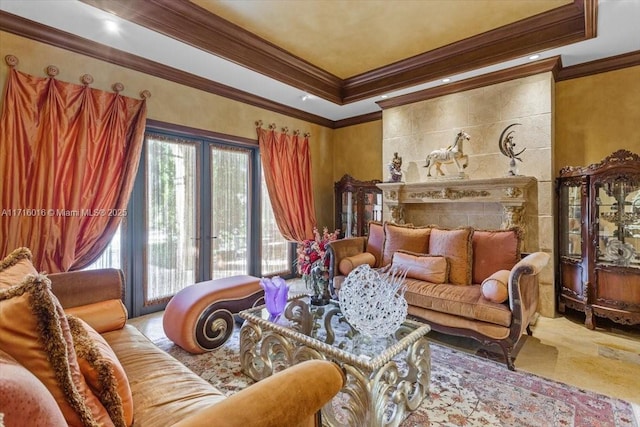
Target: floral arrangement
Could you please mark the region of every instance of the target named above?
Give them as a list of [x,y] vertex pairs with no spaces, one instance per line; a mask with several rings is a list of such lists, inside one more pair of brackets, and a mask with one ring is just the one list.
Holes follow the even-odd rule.
[[329,260],[326,256],[326,249],[329,242],[337,240],[339,235],[339,230],[329,233],[327,227],[324,226],[322,236],[315,226],[313,230],[314,235],[314,239],[305,240],[297,246],[297,269],[299,274],[306,280],[311,273],[312,267],[318,262],[322,262],[327,269],[329,265]]

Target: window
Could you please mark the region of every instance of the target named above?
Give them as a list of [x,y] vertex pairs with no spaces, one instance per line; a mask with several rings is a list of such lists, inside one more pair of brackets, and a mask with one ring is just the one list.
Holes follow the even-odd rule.
[[101,257],[88,268],[120,267],[125,271],[127,304],[132,317],[162,309],[171,296],[184,287],[201,281],[241,274],[258,276],[275,275],[288,276],[292,274],[293,245],[283,239],[277,227],[260,167],[257,141],[244,140],[239,143],[182,128],[176,130],[163,125],[156,129],[147,129],[140,164],[128,210],[128,216]]

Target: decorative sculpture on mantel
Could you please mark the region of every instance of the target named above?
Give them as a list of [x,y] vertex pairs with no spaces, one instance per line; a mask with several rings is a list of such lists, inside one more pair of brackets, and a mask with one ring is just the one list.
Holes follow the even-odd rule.
[[521,125],[520,123],[515,123],[506,127],[502,132],[499,138],[499,147],[502,154],[510,158],[509,170],[507,174],[509,176],[514,176],[518,175],[518,171],[516,163],[516,160],[522,162],[522,160],[519,156],[527,149],[525,148],[517,153],[513,152],[516,144],[513,141],[514,136],[513,135],[514,131],[507,132],[510,128],[514,126]]
[[389,181],[392,182],[402,182],[402,169],[401,171],[402,163],[402,157],[399,157],[396,151],[393,158],[388,166],[390,174]]
[[465,131],[460,131],[456,136],[454,144],[446,148],[438,149],[433,151],[426,157],[426,165],[424,166],[428,168],[427,176],[431,178],[431,170],[434,165],[436,168],[436,172],[438,176],[443,176],[445,175],[441,168],[442,163],[443,164],[455,163],[458,170],[458,178],[465,178],[464,170],[468,165],[468,156],[463,153],[463,142],[466,140],[470,140],[470,136]]

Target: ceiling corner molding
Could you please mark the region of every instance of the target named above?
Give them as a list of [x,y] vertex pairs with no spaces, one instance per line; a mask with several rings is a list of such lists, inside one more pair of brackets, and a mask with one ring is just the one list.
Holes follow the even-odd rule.
[[352,117],[345,119],[339,120],[334,122],[333,128],[335,129],[352,126],[356,125],[375,121],[382,120],[382,111],[379,111],[370,113]]
[[572,3],[526,19],[484,33],[413,57],[387,66],[346,79],[343,88],[343,102],[348,103],[384,93],[494,64],[517,57],[585,40],[594,37],[596,32],[596,0],[576,0]]
[[518,66],[471,78],[457,82],[428,89],[379,101],[377,103],[383,110],[429,99],[482,87],[546,72],[551,72],[556,80],[561,64],[561,60],[559,56]]
[[0,30],[66,50],[120,66],[216,95],[313,123],[330,128],[334,127],[334,121],[329,119],[284,105],[183,71],[83,38],[0,10]]
[[636,66],[640,66],[640,50],[615,56],[567,67],[561,69],[558,74],[557,81],[567,80],[616,70]]
[[342,104],[341,90],[342,80],[336,76],[290,53],[246,30],[186,0],[150,0],[133,2],[129,0],[79,0],[86,4],[103,10],[147,28],[236,63],[289,85],[338,104]]

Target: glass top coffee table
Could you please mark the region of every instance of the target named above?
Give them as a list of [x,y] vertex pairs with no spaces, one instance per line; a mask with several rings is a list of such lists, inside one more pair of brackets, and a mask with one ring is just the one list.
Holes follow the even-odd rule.
[[331,360],[343,367],[348,380],[339,394],[322,409],[323,424],[330,426],[352,426],[357,427],[398,426],[409,414],[418,407],[428,392],[430,377],[430,353],[428,341],[425,336],[430,330],[430,326],[407,319],[394,334],[384,338],[367,337],[355,331],[348,323],[341,312],[338,302],[332,302],[325,306],[311,306],[308,295],[296,295],[289,299],[285,313],[277,319],[272,318],[263,306],[242,311],[238,314],[245,320],[240,332],[240,354],[242,371],[255,380],[261,380],[284,368],[309,359],[322,359]]

